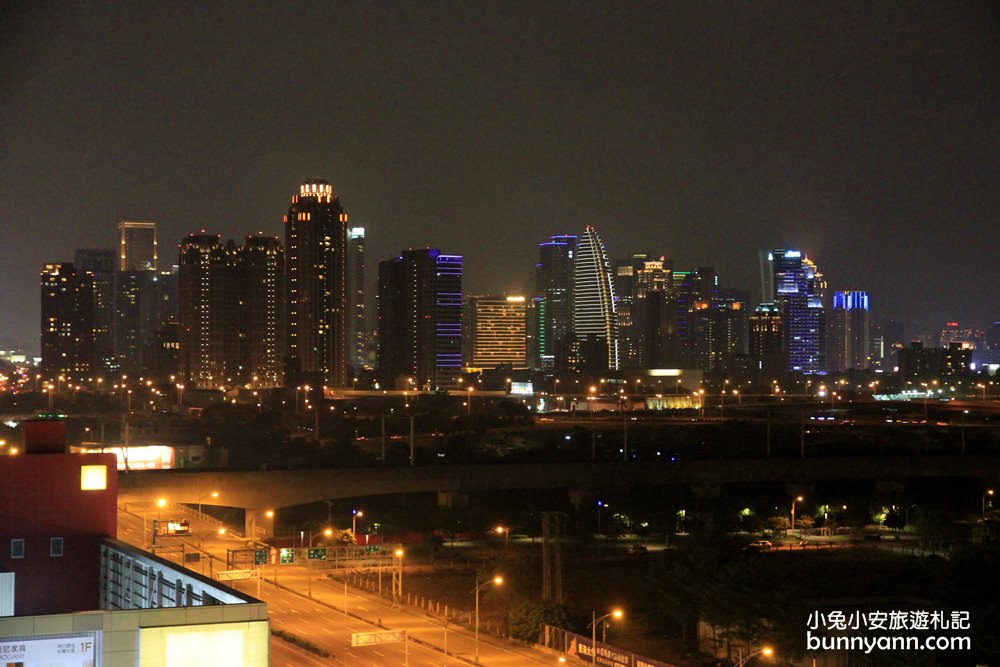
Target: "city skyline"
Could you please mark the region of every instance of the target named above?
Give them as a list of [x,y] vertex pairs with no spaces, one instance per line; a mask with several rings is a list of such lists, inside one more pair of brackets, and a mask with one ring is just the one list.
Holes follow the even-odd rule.
[[782,247],[799,248],[820,264],[833,290],[867,290],[875,319],[903,320],[909,336],[950,321],[979,326],[997,318],[998,281],[992,279],[990,250],[998,245],[998,169],[997,44],[989,37],[996,18],[987,7],[714,7],[585,5],[432,7],[404,4],[365,9],[331,5],[302,5],[297,12],[250,4],[235,7],[5,7],[0,80],[10,100],[0,110],[6,150],[0,158],[0,201],[5,219],[0,265],[6,288],[0,295],[6,337],[38,346],[38,271],[46,262],[70,262],[77,248],[114,247],[114,226],[126,219],[158,222],[160,264],[170,261],[174,243],[198,228],[236,240],[258,231],[277,236],[288,190],[309,177],[327,178],[365,235],[370,267],[405,247],[443,247],[464,256],[467,293],[528,291],[538,244],[550,236],[597,226],[613,261],[645,249],[671,258],[679,269],[712,265],[725,285],[749,289],[759,301],[759,252]]

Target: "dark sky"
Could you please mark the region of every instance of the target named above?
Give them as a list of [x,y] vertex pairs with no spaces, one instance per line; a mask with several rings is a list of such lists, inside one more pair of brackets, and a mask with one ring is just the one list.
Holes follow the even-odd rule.
[[466,291],[504,291],[526,287],[540,240],[595,224],[613,257],[644,249],[673,258],[677,269],[714,265],[726,286],[758,290],[758,251],[772,247],[799,247],[818,263],[833,289],[868,289],[877,319],[904,319],[908,333],[952,319],[975,325],[1000,318],[1000,15],[994,3],[877,2],[699,2],[500,2],[228,3],[192,2],[4,3],[0,20],[0,308],[4,334],[38,347],[39,269],[45,261],[71,261],[75,247],[113,246],[119,219],[156,220],[164,258],[185,233],[202,229],[238,239],[258,230],[277,236],[290,196],[305,177],[328,178],[355,224],[367,227],[369,267],[409,246],[434,246],[466,257]]

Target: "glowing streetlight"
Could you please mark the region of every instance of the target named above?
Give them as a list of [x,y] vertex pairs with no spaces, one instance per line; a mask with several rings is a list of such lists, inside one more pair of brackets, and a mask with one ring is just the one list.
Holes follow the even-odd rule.
[[592,612],[592,622],[588,626],[592,631],[592,643],[591,648],[592,660],[592,664],[596,666],[596,629],[598,624],[609,618],[621,619],[623,616],[623,611],[620,609],[615,609],[610,612],[599,617],[596,614],[596,612]]
[[[795,513],[796,503],[800,503],[804,500],[803,496],[798,496],[792,501],[791,508],[791,530],[795,530]],[[801,531],[799,535],[801,539]]]
[[993,489],[987,489],[982,496],[982,518],[985,522],[986,515],[987,501],[987,497],[992,498],[995,493]]
[[474,590],[475,598],[475,662],[479,664],[479,592],[488,585],[502,585],[504,580],[502,576],[496,576],[480,585],[477,574],[476,582],[476,586]]
[[214,498],[219,498],[219,491],[213,491],[208,494],[203,495],[199,496],[198,501],[198,512],[200,516],[202,513],[202,500],[209,497]]
[[364,517],[363,511],[356,509],[352,509],[352,536],[355,536],[355,542],[356,540],[356,529],[357,517]]
[[762,655],[769,658],[773,655],[774,651],[772,647],[766,646],[756,652],[752,653],[745,658],[742,657],[742,651],[740,648],[737,666],[739,667],[743,667],[753,658],[759,655]]

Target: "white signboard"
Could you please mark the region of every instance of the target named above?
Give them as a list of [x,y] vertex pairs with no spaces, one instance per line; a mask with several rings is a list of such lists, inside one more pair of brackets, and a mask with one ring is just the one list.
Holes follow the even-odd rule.
[[0,640],[0,664],[13,664],[19,667],[95,667],[96,635],[86,634],[35,639],[13,640]]

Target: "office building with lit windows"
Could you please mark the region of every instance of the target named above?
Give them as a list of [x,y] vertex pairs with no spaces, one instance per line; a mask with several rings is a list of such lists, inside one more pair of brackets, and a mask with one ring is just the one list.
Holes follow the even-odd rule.
[[61,376],[71,381],[86,379],[91,375],[94,363],[93,339],[94,333],[93,298],[93,273],[78,272],[72,263],[44,264],[40,277],[41,291],[41,372],[44,379],[55,380]]
[[573,325],[575,338],[579,346],[581,369],[589,371],[618,370],[619,366],[619,345],[615,298],[611,268],[605,248],[594,227],[588,226],[578,241],[574,266]]
[[349,363],[357,372],[367,364],[366,346],[367,334],[365,291],[365,230],[362,226],[347,229],[348,333],[348,347]]
[[398,257],[379,263],[378,338],[378,362],[380,383],[384,388],[417,389],[432,391],[456,388],[462,371],[462,256],[443,255],[435,248],[404,250]]
[[524,296],[469,296],[466,300],[466,314],[464,318],[467,344],[465,359],[467,367],[484,370],[493,370],[498,368],[527,369],[526,338],[526,300]]
[[781,311],[784,340],[784,349],[787,371],[810,374],[826,372],[825,312],[823,302],[825,283],[815,264],[798,250],[776,249],[769,253],[768,258],[771,264],[774,301]]
[[869,367],[870,353],[869,294],[863,291],[835,291],[831,313],[829,371],[842,371],[850,369],[865,369]]
[[157,269],[158,256],[156,222],[143,222],[121,221],[119,225],[119,271],[153,271]]
[[529,352],[535,367],[548,370],[562,370],[571,366],[573,335],[573,312],[574,262],[578,237],[574,235],[555,235],[539,245],[539,260],[535,268],[535,295],[532,308],[533,318],[531,329],[534,346]]
[[348,218],[328,181],[312,179],[304,182],[293,197],[285,218],[286,305],[287,309],[285,382],[291,385],[302,380],[331,387],[347,387],[348,348],[347,228]]
[[74,265],[78,271],[92,273],[94,285],[93,293],[94,339],[94,373],[98,375],[116,371],[118,367],[114,357],[115,273],[117,256],[114,248],[87,248],[74,251]]

